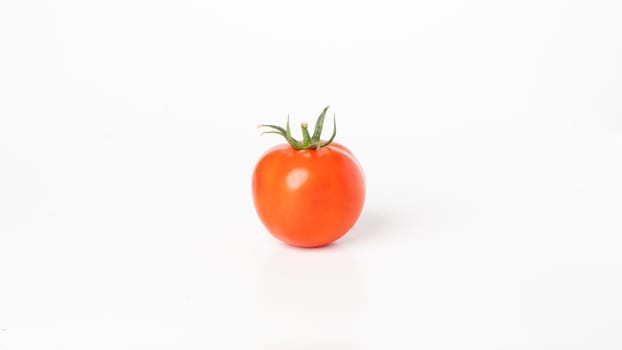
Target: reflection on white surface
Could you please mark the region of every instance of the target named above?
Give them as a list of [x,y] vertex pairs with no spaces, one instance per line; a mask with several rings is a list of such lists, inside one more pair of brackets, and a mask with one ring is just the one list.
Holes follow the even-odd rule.
[[308,349],[304,346],[314,345],[329,349],[335,348],[348,348],[348,340],[353,338],[356,318],[366,300],[365,291],[365,276],[354,258],[338,245],[338,243],[321,249],[302,249],[281,245],[276,246],[272,254],[267,257],[259,282],[257,303],[263,330],[265,344],[278,344],[273,340],[278,339],[280,346],[287,345],[287,349]]
[[329,340],[318,341],[309,343],[305,343],[300,339],[297,343],[279,343],[277,342],[264,344],[262,349],[267,350],[315,350],[319,349],[326,350],[353,350],[358,348],[354,344],[350,343],[346,343],[342,341],[337,340],[333,341]]

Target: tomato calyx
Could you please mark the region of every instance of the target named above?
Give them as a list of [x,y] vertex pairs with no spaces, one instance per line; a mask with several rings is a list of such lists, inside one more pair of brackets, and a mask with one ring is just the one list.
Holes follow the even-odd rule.
[[258,127],[269,128],[272,130],[262,132],[261,135],[266,134],[278,134],[284,137],[293,148],[300,150],[315,149],[329,145],[334,139],[336,135],[336,119],[333,115],[333,133],[329,140],[323,141],[320,139],[323,128],[325,116],[329,107],[327,105],[316,120],[313,135],[310,135],[308,129],[308,124],[305,122],[301,124],[303,138],[302,142],[292,137],[289,120],[289,116],[288,116],[285,128],[276,125],[264,124],[259,125]]

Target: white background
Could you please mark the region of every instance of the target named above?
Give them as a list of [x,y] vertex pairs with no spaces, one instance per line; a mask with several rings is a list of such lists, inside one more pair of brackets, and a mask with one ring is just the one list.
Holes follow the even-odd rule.
[[[41,1],[1,0],[0,5],[0,350],[54,349],[621,349],[622,345],[622,7],[620,1],[385,1],[381,2],[289,1]],[[327,103],[338,117],[338,141],[350,147],[363,165],[368,179],[368,198],[360,220],[347,236],[327,248],[310,250],[290,248],[272,238],[261,225],[251,204],[250,179],[254,164],[265,149],[283,141],[272,135],[259,137],[255,125],[263,123],[312,122]]]

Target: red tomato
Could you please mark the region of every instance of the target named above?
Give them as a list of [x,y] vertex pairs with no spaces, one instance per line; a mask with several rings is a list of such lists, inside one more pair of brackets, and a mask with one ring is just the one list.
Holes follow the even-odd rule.
[[255,208],[265,227],[277,238],[291,245],[302,247],[316,247],[328,244],[343,236],[356,222],[362,210],[365,197],[365,181],[363,173],[357,161],[348,149],[336,142],[320,148],[297,150],[287,143],[272,148],[261,157],[254,171],[252,185]]
[[324,120],[328,107],[326,107],[317,119],[313,137],[309,134],[306,123],[302,123],[303,141],[295,140],[291,135],[288,121],[286,129],[273,125],[259,125],[271,129],[268,133],[275,133],[285,137],[288,143],[274,147],[266,152],[261,158],[255,168],[252,180],[252,188],[255,207],[259,217],[270,233],[277,238],[291,245],[302,247],[316,247],[329,244],[347,233],[357,220],[362,210],[365,197],[365,181],[362,169],[350,150],[344,146],[333,142],[336,132],[335,123],[332,136],[328,141],[320,140]]

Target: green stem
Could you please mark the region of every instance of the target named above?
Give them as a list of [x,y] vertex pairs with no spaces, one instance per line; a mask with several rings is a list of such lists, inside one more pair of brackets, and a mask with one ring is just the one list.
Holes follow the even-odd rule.
[[309,146],[311,143],[311,137],[308,130],[308,126],[306,122],[305,122],[301,125],[303,137],[303,146],[305,149],[309,148]]

